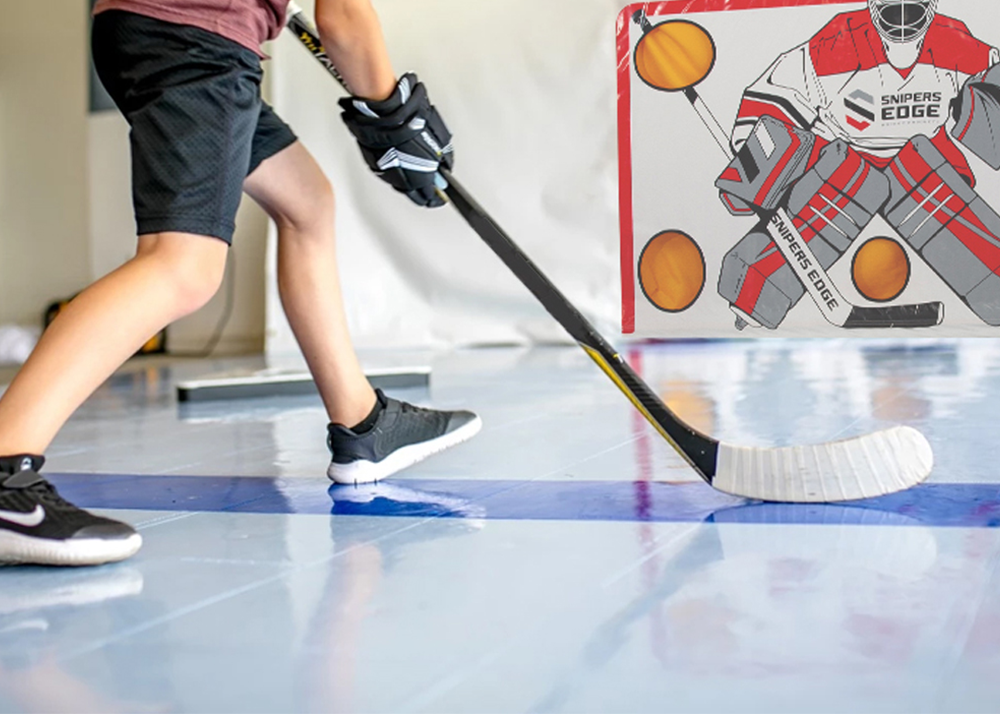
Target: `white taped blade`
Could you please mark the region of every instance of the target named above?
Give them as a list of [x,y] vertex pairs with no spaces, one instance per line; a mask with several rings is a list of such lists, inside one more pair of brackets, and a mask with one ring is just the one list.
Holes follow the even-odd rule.
[[715,488],[734,495],[767,501],[788,502],[834,502],[875,497],[907,489],[925,480],[933,467],[933,453],[930,445],[920,432],[910,427],[895,427],[886,430],[846,440],[816,445],[778,448],[745,447],[720,444],[716,473],[712,483]]

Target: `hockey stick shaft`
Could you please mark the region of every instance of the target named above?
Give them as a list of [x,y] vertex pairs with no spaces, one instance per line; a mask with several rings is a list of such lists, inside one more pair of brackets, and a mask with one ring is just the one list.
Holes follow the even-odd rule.
[[291,30],[314,57],[339,83],[348,93],[352,93],[348,84],[326,52],[316,29],[310,22],[301,7],[294,0],[287,5],[286,27]]
[[685,96],[689,101],[696,113],[710,133],[723,153],[728,159],[732,161],[732,152],[729,139],[715,116],[694,87],[689,87],[684,90]]
[[[711,483],[716,471],[718,447],[717,441],[690,428],[673,413],[656,394],[628,365],[615,350],[498,225],[449,172],[442,170],[442,176],[447,183],[444,193],[470,226],[627,397],[652,425],[707,482]],[[345,89],[350,89],[325,52],[317,32],[297,5],[289,3],[287,25],[302,43]]]
[[718,443],[684,424],[662,401],[648,385],[636,374],[614,349],[562,294],[530,259],[475,201],[452,176],[446,175],[449,185],[446,192],[451,202],[480,237],[619,388],[665,439],[710,483],[715,472]]

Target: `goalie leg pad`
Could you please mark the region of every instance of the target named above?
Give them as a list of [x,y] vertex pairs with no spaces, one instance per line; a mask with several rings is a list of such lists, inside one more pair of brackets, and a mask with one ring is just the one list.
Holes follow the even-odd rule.
[[[828,269],[837,261],[885,202],[889,192],[888,181],[844,142],[837,141],[824,148],[816,165],[799,180],[790,194],[788,208],[797,229],[823,268]],[[735,246],[724,259],[719,284],[719,293],[731,303],[763,325],[773,329],[782,322],[787,312],[804,295],[805,289],[763,226],[758,226]]]
[[[723,259],[718,288],[719,294],[762,325],[775,330],[786,317],[787,313],[805,294],[805,289],[792,268],[787,263],[764,226],[759,225],[739,242]],[[819,237],[815,237],[808,245],[823,268],[829,268],[842,254]]]
[[820,236],[842,255],[885,203],[889,196],[888,180],[844,141],[838,140],[824,147],[816,164],[794,187],[789,198],[788,211],[805,225],[798,226],[803,238],[809,243],[816,234]]
[[982,75],[971,77],[964,86],[953,108],[953,113],[956,123],[951,132],[952,136],[963,144],[995,170],[1000,170],[1000,65],[994,65]]
[[774,330],[804,290],[793,274],[790,294],[778,288],[778,283],[787,284],[787,276],[782,273],[793,273],[787,264],[777,264],[777,271],[765,272],[772,267],[765,263],[768,258],[773,259],[777,250],[765,229],[760,225],[744,237],[723,259],[718,286],[719,294],[762,325]]
[[913,248],[919,251],[941,230],[943,217],[946,223],[977,198],[976,192],[963,180],[929,138],[918,135],[908,143],[893,160],[886,172],[890,186],[890,199],[884,212],[885,218]]
[[751,206],[765,210],[771,210],[778,206],[790,186],[804,174],[816,139],[812,133],[797,129],[769,116],[763,116],[737,154],[716,182],[716,186],[723,194],[723,201],[730,211],[734,212],[725,199],[725,194],[739,199],[730,203],[740,206]]
[[939,276],[969,307],[981,320],[995,327],[1000,323],[1000,217],[961,177],[928,138],[920,136],[913,139],[894,159],[887,172],[890,180],[891,196],[884,217]]
[[965,296],[964,301],[985,323],[991,326],[1000,326],[1000,278],[994,273],[988,276]]

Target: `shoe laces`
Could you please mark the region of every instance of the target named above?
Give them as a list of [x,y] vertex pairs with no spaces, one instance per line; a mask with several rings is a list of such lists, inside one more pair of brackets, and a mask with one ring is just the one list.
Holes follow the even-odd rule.
[[415,413],[419,411],[419,408],[407,402],[400,401],[400,411],[406,413],[406,412]]
[[40,501],[50,506],[60,509],[72,509],[71,505],[60,496],[54,486],[35,471],[25,470],[12,475],[5,475],[0,483],[0,488],[11,490],[19,490],[31,493]]
[[426,413],[434,410],[419,407],[404,401],[399,402],[402,412],[407,412],[417,414]]

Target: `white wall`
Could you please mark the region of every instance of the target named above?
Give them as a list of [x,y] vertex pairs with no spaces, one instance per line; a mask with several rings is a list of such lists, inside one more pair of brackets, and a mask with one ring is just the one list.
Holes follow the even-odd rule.
[[[88,114],[89,4],[86,0],[46,0],[28,3],[3,0],[0,22],[0,324],[39,325],[48,302],[74,294],[133,255],[136,241],[131,207],[127,125],[116,111]],[[261,351],[264,342],[264,256],[267,221],[262,212],[246,200],[238,218],[234,270],[226,278],[236,281],[236,306],[220,345],[220,352]],[[171,347],[188,351],[201,348],[215,330],[225,302],[226,285],[214,301],[198,313],[170,327]]]
[[[0,324],[40,325],[45,307],[54,299],[71,296],[133,255],[136,241],[131,206],[127,125],[116,111],[88,114],[89,4],[86,0],[44,0],[26,3],[3,0],[0,22]],[[265,214],[246,200],[238,217],[234,270],[226,278],[236,281],[236,306],[219,347],[221,352],[246,352],[262,350],[264,326],[264,257],[267,223]],[[225,302],[226,286],[204,310],[170,327],[170,344],[178,350],[194,350],[203,346],[215,330]]]
[[87,9],[85,0],[45,0],[41,2],[4,2],[0,19],[0,323],[40,324],[45,307],[51,299],[76,292],[91,280],[88,237],[87,160]]

